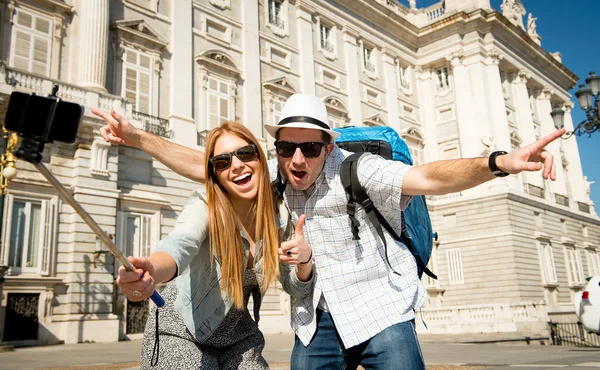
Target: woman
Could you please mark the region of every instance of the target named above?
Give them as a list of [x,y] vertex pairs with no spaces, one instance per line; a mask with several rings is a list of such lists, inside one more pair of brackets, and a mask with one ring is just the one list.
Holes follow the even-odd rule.
[[[226,122],[209,134],[206,147],[205,166],[206,191],[196,190],[188,200],[171,233],[159,243],[154,253],[148,258],[129,258],[137,269],[132,271],[119,270],[118,284],[122,292],[133,302],[148,298],[154,290],[155,284],[173,279],[161,293],[166,302],[164,308],[153,309],[147,323],[142,348],[142,369],[156,365],[160,368],[179,369],[263,369],[268,367],[262,355],[264,338],[257,325],[261,296],[279,273],[278,255],[292,267],[281,268],[283,284],[297,284],[298,280],[308,280],[312,267],[310,248],[303,240],[283,243],[279,250],[279,241],[288,225],[286,217],[277,218],[276,201],[269,180],[266,158],[256,139],[248,129],[239,123]],[[247,307],[250,294],[254,296],[254,322]],[[302,265],[302,272],[294,279],[289,278],[295,264]],[[110,116],[96,113],[109,122]],[[113,119],[123,119],[113,112]]]

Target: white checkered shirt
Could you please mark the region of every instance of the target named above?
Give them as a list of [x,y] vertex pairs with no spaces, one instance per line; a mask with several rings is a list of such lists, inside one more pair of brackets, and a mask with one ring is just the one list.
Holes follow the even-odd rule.
[[[316,330],[316,318],[315,311],[322,294],[345,348],[349,348],[364,342],[390,326],[413,319],[415,309],[421,305],[426,295],[426,290],[418,278],[415,259],[403,243],[396,241],[384,230],[388,247],[387,251],[390,264],[401,276],[394,274],[387,265],[384,246],[362,208],[357,209],[356,216],[360,223],[360,241],[353,241],[349,217],[346,209],[347,199],[339,174],[341,163],[350,153],[335,147],[325,164],[323,172],[308,191],[297,191],[287,185],[284,197],[291,210],[294,224],[302,213],[306,215],[304,236],[313,249],[314,263],[313,278],[316,279],[313,294],[299,300],[293,309],[291,323],[296,334],[305,346],[309,344]],[[378,156],[369,155],[362,157],[358,164],[358,178],[377,208],[393,228],[400,231],[401,221],[400,209],[404,209],[410,201],[410,197],[401,197],[403,179],[410,166],[397,161],[388,161]],[[271,179],[275,179],[277,172],[276,159],[269,162]]]

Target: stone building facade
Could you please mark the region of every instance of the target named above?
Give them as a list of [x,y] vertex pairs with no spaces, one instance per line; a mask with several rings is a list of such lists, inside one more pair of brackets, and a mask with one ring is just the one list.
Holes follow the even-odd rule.
[[[564,109],[566,129],[573,129],[569,91],[578,79],[560,60],[560,54],[544,50],[533,20],[524,25],[525,6],[519,1],[504,1],[501,10],[492,9],[488,0],[446,0],[423,9],[413,0],[407,6],[388,0],[333,1],[299,0],[1,0],[0,13],[0,116],[4,116],[11,91],[49,93],[56,84],[59,96],[87,107],[76,143],[47,145],[43,162],[127,254],[148,255],[158,240],[170,232],[187,196],[198,185],[179,176],[137,149],[107,145],[97,132],[103,123],[91,115],[88,108],[115,109],[141,128],[193,148],[202,149],[207,132],[223,120],[237,119],[249,126],[272,156],[274,146],[261,125],[277,121],[284,101],[294,92],[312,93],[324,99],[332,126],[387,125],[397,130],[406,140],[417,164],[443,159],[483,156],[497,149],[511,150],[554,130],[551,109]],[[430,265],[440,280],[426,280],[429,297],[420,314],[427,325],[420,332],[443,333],[492,332],[546,334],[548,320],[573,320],[572,296],[580,292],[587,275],[600,274],[600,224],[583,174],[575,138],[555,142],[549,149],[557,159],[557,182],[550,183],[533,173],[498,179],[468,191],[428,199],[433,222],[439,236]],[[0,338],[15,345],[111,341],[140,336],[148,305],[127,303],[114,284],[116,263],[97,241],[95,235],[31,165],[17,161],[18,177],[10,182],[2,214],[0,265],[8,266],[1,297]],[[263,303],[260,327],[267,332],[289,331],[290,299],[275,285]],[[16,331],[16,323],[29,330]]]

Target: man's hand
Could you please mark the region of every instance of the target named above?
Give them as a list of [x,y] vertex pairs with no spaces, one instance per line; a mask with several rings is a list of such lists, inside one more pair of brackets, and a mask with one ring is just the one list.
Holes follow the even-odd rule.
[[300,263],[306,263],[311,258],[312,252],[311,248],[304,238],[303,233],[303,228],[305,220],[305,215],[301,215],[298,219],[295,229],[294,237],[290,240],[282,243],[279,249],[279,253],[280,259],[283,263],[297,265]]
[[137,147],[139,139],[138,129],[135,127],[127,120],[113,110],[112,109],[110,114],[104,112],[96,109],[92,109],[91,112],[96,115],[102,118],[107,124],[100,129],[100,132],[104,139],[114,145],[118,145],[122,144],[130,146]]
[[154,270],[154,266],[147,258],[143,257],[136,258],[129,256],[128,259],[136,269],[132,271],[128,271],[122,266],[119,268],[117,282],[121,292],[125,294],[129,300],[135,302],[144,300],[150,297],[153,293],[155,289],[155,283],[153,278]]
[[523,171],[538,171],[543,168],[542,177],[546,179],[556,180],[556,170],[554,164],[554,159],[552,155],[543,148],[560,137],[567,131],[563,128],[527,146],[518,149],[508,154],[496,157],[496,163],[499,169],[510,174],[517,174]]

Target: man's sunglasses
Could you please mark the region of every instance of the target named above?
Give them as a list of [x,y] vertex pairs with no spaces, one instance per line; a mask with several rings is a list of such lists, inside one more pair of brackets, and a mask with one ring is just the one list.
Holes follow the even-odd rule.
[[300,148],[303,155],[307,158],[315,158],[319,156],[323,147],[331,143],[327,142],[314,142],[294,143],[286,141],[275,141],[274,146],[275,144],[276,151],[279,156],[286,158],[292,157],[296,151],[297,148]]
[[249,162],[257,158],[258,154],[257,148],[254,144],[250,144],[239,148],[234,151],[228,153],[224,153],[214,156],[209,159],[209,162],[216,171],[221,171],[225,170],[231,166],[233,155],[243,162]]

